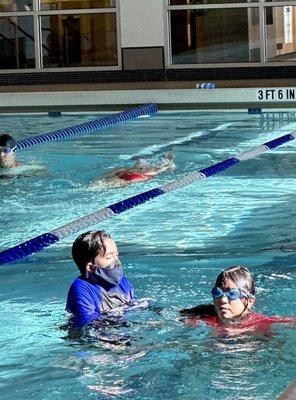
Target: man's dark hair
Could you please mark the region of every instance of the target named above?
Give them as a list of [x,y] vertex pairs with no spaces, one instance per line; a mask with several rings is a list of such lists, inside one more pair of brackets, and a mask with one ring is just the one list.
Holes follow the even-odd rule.
[[84,233],[77,237],[73,244],[72,249],[72,255],[73,259],[80,271],[83,276],[85,275],[86,271],[86,266],[88,262],[92,262],[98,254],[104,255],[106,251],[105,240],[112,237],[104,231],[89,231]]
[[0,135],[0,146],[5,146],[11,148],[11,149],[15,147],[16,143],[15,139],[8,134],[4,134]]

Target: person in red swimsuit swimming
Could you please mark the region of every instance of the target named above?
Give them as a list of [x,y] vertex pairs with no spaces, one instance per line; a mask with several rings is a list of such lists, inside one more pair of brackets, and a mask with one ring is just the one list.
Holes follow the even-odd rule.
[[172,153],[166,153],[163,158],[159,164],[155,166],[151,165],[147,159],[143,158],[139,158],[135,160],[135,163],[133,168],[119,170],[114,173],[120,180],[127,182],[136,182],[149,180],[153,178],[154,176],[166,171],[169,169],[172,169],[172,163],[173,157]]
[[181,316],[185,317],[185,322],[194,327],[198,326],[201,320],[213,327],[221,333],[226,333],[239,334],[248,331],[267,332],[273,323],[295,323],[296,319],[274,316],[266,316],[261,314],[255,313],[252,308],[255,302],[255,286],[253,278],[250,272],[246,267],[240,266],[234,266],[228,268],[219,274],[212,290],[213,304],[199,305],[190,309],[184,309],[180,311]]
[[121,187],[126,186],[134,182],[139,182],[146,181],[151,179],[155,176],[166,171],[172,171],[175,167],[173,160],[173,153],[166,153],[162,158],[157,164],[153,165],[145,158],[139,158],[134,161],[134,166],[130,168],[120,169],[115,170],[109,173],[102,179],[98,179],[93,181],[91,185],[92,187],[96,187],[101,185],[111,187]]

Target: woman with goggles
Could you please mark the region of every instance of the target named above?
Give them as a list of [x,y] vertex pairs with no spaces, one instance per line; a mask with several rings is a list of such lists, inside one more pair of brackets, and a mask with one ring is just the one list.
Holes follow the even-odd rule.
[[208,324],[214,326],[218,326],[232,328],[254,329],[267,328],[273,323],[295,323],[296,319],[279,317],[275,316],[271,317],[256,313],[252,309],[255,302],[255,286],[253,278],[250,272],[246,267],[240,266],[233,266],[225,270],[218,275],[215,284],[211,292],[213,300],[213,304],[203,305],[199,305],[193,308],[181,310],[181,315],[189,318],[185,321],[193,326],[197,326],[200,320]]
[[20,163],[17,162],[15,154],[16,142],[10,135],[6,134],[2,134],[1,136],[0,134],[0,168],[12,168],[20,166]]

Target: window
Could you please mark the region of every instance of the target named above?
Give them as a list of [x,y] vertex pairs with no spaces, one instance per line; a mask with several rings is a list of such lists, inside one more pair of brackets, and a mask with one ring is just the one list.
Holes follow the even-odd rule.
[[296,62],[296,6],[287,4],[284,0],[280,0],[281,5],[272,6],[272,0],[167,0],[169,35],[168,64],[178,66],[201,64],[261,63],[276,62]]
[[8,69],[31,68],[35,68],[34,40],[33,27],[33,18],[29,16],[25,17],[0,17],[0,52],[1,56],[0,61],[0,69]]
[[107,66],[118,65],[117,54],[116,18],[115,14],[101,13],[97,14],[54,15],[41,17],[42,43],[42,55],[44,67],[62,67]]
[[116,0],[0,0],[0,69],[65,68],[104,67],[117,67],[119,63],[117,17]]
[[266,49],[267,61],[296,61],[296,20],[296,7],[290,6],[283,6],[279,7],[266,7]]
[[[169,4],[173,6],[182,5],[199,5],[206,4],[204,5],[210,4],[214,4],[233,3],[243,3],[243,0],[170,0],[169,3]],[[251,0],[251,2],[258,2],[258,0]]]
[[83,9],[104,8],[116,8],[115,0],[41,0],[41,10],[60,10],[79,9]]
[[259,42],[259,15],[258,8],[238,8],[220,9],[201,9],[191,10],[171,11],[170,26],[171,26],[172,60],[173,64],[231,63],[250,62],[260,61]]
[[1,0],[0,3],[0,12],[6,12],[25,11],[29,11],[33,9],[32,0]]

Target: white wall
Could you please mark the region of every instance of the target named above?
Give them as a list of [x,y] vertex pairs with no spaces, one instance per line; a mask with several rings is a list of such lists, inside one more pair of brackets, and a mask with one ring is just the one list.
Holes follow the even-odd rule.
[[163,0],[120,0],[121,32],[121,47],[141,47],[164,46],[164,20]]

